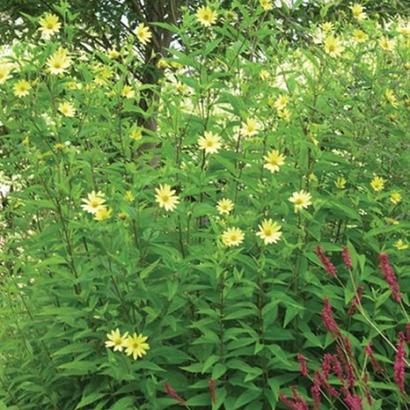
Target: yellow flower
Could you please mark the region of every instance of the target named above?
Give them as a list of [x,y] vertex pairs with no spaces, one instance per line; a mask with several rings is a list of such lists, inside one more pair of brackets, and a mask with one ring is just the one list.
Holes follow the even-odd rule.
[[112,214],[112,209],[104,206],[101,206],[96,212],[94,216],[94,219],[97,221],[103,221],[108,219],[111,218]]
[[359,43],[367,41],[368,37],[368,35],[363,31],[359,29],[355,29],[353,32],[353,39],[357,42]]
[[228,214],[232,211],[234,207],[234,203],[229,199],[224,199],[226,198],[219,200],[217,203],[217,211],[221,214]]
[[290,120],[290,112],[286,109],[282,109],[284,110],[278,111],[278,117],[282,119],[287,122]]
[[144,23],[140,23],[136,28],[134,32],[138,40],[144,45],[150,43],[152,37],[152,33],[149,27],[145,26],[145,24]]
[[402,197],[400,193],[398,192],[393,192],[390,197],[390,201],[395,205],[396,205],[401,201]]
[[67,50],[63,48],[59,48],[55,53],[48,58],[46,64],[48,68],[48,72],[53,75],[59,75],[65,73],[71,65],[71,59],[68,54]]
[[339,57],[342,53],[344,49],[341,44],[339,39],[333,36],[329,36],[325,39],[324,46],[324,51],[332,57]]
[[280,95],[275,101],[273,105],[279,111],[281,111],[285,109],[288,104],[289,100],[288,96],[284,95]]
[[4,64],[0,64],[0,84],[3,84],[10,76],[10,74],[12,70],[12,66],[9,64],[8,64],[2,63]]
[[92,192],[88,194],[87,198],[82,199],[83,205],[81,205],[82,209],[87,212],[94,214],[96,214],[97,211],[103,207],[105,203],[104,194],[98,191],[99,192],[92,191]]
[[129,99],[135,97],[135,90],[131,87],[133,86],[125,85],[124,86],[122,89],[121,95],[126,98]]
[[108,67],[105,66],[98,70],[98,71],[95,77],[94,82],[98,85],[105,85],[108,81],[113,75],[113,71]]
[[400,250],[405,250],[409,248],[409,244],[405,243],[404,241],[400,239],[395,242],[393,246],[397,249]]
[[372,187],[374,191],[378,192],[383,190],[384,189],[385,181],[384,179],[378,176],[375,176],[371,182],[371,187]]
[[21,98],[26,96],[29,95],[29,91],[31,87],[30,83],[27,81],[23,79],[16,82],[13,88],[13,92],[15,96]]
[[114,60],[118,58],[120,56],[120,52],[114,48],[112,48],[108,50],[107,54],[109,58]]
[[261,70],[259,74],[259,76],[261,79],[261,80],[265,81],[269,79],[270,75],[269,71],[265,70]]
[[398,103],[396,95],[395,95],[393,90],[389,89],[386,89],[385,92],[385,97],[388,102],[394,107],[396,108],[398,105]]
[[135,360],[144,356],[150,348],[149,344],[146,342],[148,338],[140,334],[135,333],[131,336],[128,336],[125,340],[124,345],[126,349],[125,353],[129,356],[132,356]]
[[205,27],[209,27],[214,24],[217,20],[217,13],[209,7],[203,6],[198,9],[196,13],[196,17],[199,23]]
[[259,125],[257,121],[255,119],[249,118],[244,122],[242,123],[241,134],[242,136],[249,137],[256,135],[259,129]]
[[328,33],[332,32],[334,28],[334,24],[331,22],[325,22],[320,25],[320,26],[324,33]]
[[263,167],[267,169],[271,172],[274,173],[278,171],[281,166],[285,163],[285,159],[286,157],[281,154],[280,154],[278,150],[273,149],[273,150],[263,157],[266,162]]
[[107,348],[113,348],[113,351],[117,351],[122,352],[125,347],[126,347],[125,342],[128,335],[128,331],[122,335],[121,336],[120,332],[118,328],[116,330],[112,330],[109,334],[108,332],[106,336],[108,340],[104,343]]
[[40,25],[39,31],[41,31],[42,37],[43,38],[47,40],[53,35],[57,33],[60,30],[61,26],[58,16],[55,15],[50,13],[46,13],[39,21]]
[[293,193],[289,200],[291,202],[294,204],[295,212],[299,212],[302,208],[306,208],[312,204],[311,199],[312,199],[310,193],[307,192],[303,190],[301,190],[301,191]]
[[398,32],[403,35],[406,36],[410,36],[410,21],[406,22],[401,22],[398,28]]
[[237,246],[241,244],[242,243],[244,239],[244,235],[243,231],[239,228],[228,228],[222,235],[221,237],[223,244],[229,247]]
[[379,46],[385,51],[393,51],[394,49],[395,44],[394,41],[385,36],[383,36],[379,41]]
[[55,150],[60,151],[64,150],[65,147],[66,149],[66,145],[65,145],[62,143],[58,143],[54,144],[54,146]]
[[138,127],[139,128],[134,128],[132,129],[130,134],[130,138],[136,141],[143,139],[142,138],[142,129]]
[[385,218],[385,219],[388,224],[393,225],[398,225],[399,223],[400,222],[396,220],[396,219],[388,217]]
[[364,7],[359,4],[355,4],[351,6],[350,7],[353,17],[359,21],[365,20],[367,16],[365,12],[364,11]]
[[202,137],[198,139],[198,143],[199,147],[205,151],[205,153],[213,154],[218,152],[220,149],[222,144],[221,143],[221,138],[211,132],[205,132],[203,137]]
[[266,11],[268,11],[273,9],[273,5],[271,0],[259,0],[261,7]]
[[62,114],[67,117],[74,117],[76,112],[76,110],[73,104],[69,102],[61,102],[58,107],[58,111]]
[[175,195],[176,191],[171,189],[170,185],[164,184],[155,189],[156,194],[155,199],[161,208],[163,208],[167,211],[173,211],[176,207],[179,202],[179,198]]
[[132,202],[135,198],[135,197],[131,191],[126,191],[126,193],[124,195],[124,199],[128,202]]
[[169,68],[169,64],[166,59],[162,58],[160,58],[157,63],[156,65],[158,69],[164,69]]
[[344,177],[338,177],[335,182],[336,187],[339,189],[344,189],[346,186],[347,181],[346,180]]
[[282,235],[281,229],[281,225],[276,222],[273,222],[272,219],[266,219],[258,226],[259,230],[256,234],[258,236],[263,240],[265,245],[278,242]]

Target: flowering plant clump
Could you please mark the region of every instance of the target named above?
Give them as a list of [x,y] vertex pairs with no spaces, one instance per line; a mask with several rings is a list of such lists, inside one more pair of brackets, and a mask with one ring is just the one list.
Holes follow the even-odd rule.
[[[395,10],[384,16],[380,2],[314,2],[262,0],[222,2],[195,2],[120,2],[91,16],[75,1],[43,6],[24,3],[15,38],[0,51],[0,365],[0,408],[37,409],[154,410],[184,408],[243,410],[287,409],[409,409],[410,277],[409,216],[410,150],[409,131],[410,121],[410,21]],[[104,18],[103,32],[92,20]],[[120,12],[118,25],[109,19]]]

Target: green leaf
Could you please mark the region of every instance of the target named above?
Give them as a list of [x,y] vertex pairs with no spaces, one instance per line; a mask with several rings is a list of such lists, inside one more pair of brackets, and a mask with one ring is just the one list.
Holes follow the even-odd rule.
[[245,390],[236,400],[233,408],[235,409],[239,409],[250,402],[254,401],[255,400],[259,397],[260,397],[261,393],[260,389],[256,390]]
[[90,393],[85,396],[83,396],[80,402],[75,408],[76,409],[80,409],[102,398],[106,395],[106,393],[94,392]]

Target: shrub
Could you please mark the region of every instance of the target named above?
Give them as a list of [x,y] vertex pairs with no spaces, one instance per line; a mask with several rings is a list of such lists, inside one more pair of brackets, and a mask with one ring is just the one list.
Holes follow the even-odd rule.
[[359,10],[335,26],[325,21],[306,32],[307,41],[289,43],[281,36],[281,27],[259,3],[233,2],[229,10],[210,5],[193,13],[187,9],[179,26],[151,23],[174,33],[179,40],[158,63],[163,75],[158,84],[145,84],[133,76],[145,63],[133,45],[150,43],[150,24],[139,27],[118,50],[86,52],[70,46],[77,29],[75,15],[60,7],[59,25],[34,21],[44,29],[29,41],[17,41],[5,52],[0,65],[0,87],[2,131],[1,234],[1,395],[4,405],[20,409],[131,409],[200,408],[253,410],[271,408],[409,408],[405,388],[406,345],[409,341],[408,294],[410,289],[407,232],[409,173],[409,23],[397,17],[383,27]]

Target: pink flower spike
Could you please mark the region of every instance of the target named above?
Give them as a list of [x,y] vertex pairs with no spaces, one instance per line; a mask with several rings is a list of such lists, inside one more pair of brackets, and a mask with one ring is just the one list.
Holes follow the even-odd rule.
[[357,290],[356,294],[351,303],[351,305],[347,313],[350,317],[351,316],[356,312],[358,304],[359,306],[363,295],[364,290],[363,286],[359,286],[357,289]]
[[168,396],[178,402],[180,405],[185,406],[186,406],[186,401],[177,394],[177,393],[169,383],[165,383],[164,386],[165,391]]
[[344,246],[342,250],[342,255],[344,263],[347,269],[352,270],[352,260],[348,249],[347,246]]
[[336,268],[330,260],[324,253],[323,249],[319,246],[318,246],[315,251],[316,255],[317,255],[326,271],[330,276],[336,278],[337,274]]
[[399,332],[399,339],[397,345],[397,351],[394,366],[394,380],[399,389],[401,393],[405,394],[405,379],[406,357],[405,346],[406,342],[406,338],[403,332]]
[[303,376],[307,377],[309,373],[307,366],[307,361],[305,357],[301,354],[299,354],[301,353],[297,354],[297,358],[299,362],[300,367],[300,371]]
[[336,337],[340,336],[341,334],[340,330],[336,322],[333,317],[332,307],[330,303],[328,298],[324,298],[324,305],[323,309],[321,313],[322,319],[324,325],[327,330],[328,331]]
[[392,293],[392,297],[396,302],[400,303],[401,301],[400,287],[397,280],[395,273],[391,265],[387,253],[379,253],[379,262],[380,268],[384,276],[384,277],[390,288]]

